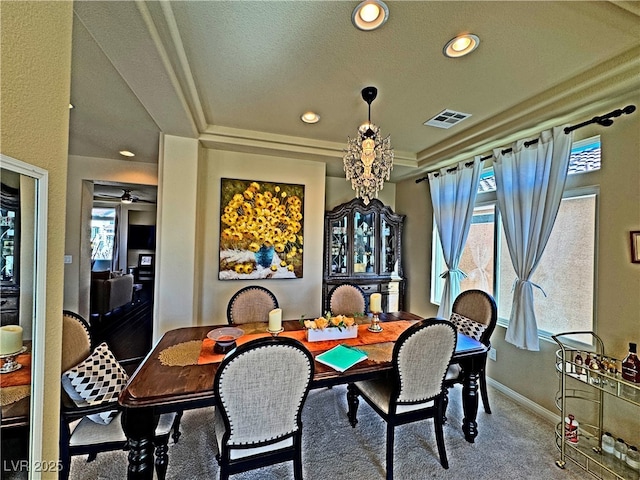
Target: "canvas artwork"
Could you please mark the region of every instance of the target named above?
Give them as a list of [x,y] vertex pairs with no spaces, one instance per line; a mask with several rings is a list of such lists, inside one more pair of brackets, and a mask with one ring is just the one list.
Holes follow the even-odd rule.
[[303,241],[304,185],[266,182],[222,178],[221,184],[219,280],[303,278]]

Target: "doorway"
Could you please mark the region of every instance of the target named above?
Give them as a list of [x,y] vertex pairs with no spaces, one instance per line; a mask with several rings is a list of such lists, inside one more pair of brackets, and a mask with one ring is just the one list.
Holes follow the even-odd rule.
[[[127,370],[134,370],[151,348],[153,331],[154,287],[155,277],[147,265],[142,265],[148,257],[155,258],[157,186],[94,181],[91,234],[91,269],[90,322],[93,338],[98,342],[106,342],[116,357]],[[112,288],[125,288],[126,302],[114,300],[111,304],[104,299],[105,292],[99,290],[106,280],[110,282],[108,291],[113,292]]]

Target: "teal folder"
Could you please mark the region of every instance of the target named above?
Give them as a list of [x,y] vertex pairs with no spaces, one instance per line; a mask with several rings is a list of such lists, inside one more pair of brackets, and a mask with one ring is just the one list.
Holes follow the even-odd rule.
[[315,357],[317,361],[333,368],[338,371],[343,372],[349,368],[363,360],[367,359],[366,353],[359,349],[342,344],[341,344]]

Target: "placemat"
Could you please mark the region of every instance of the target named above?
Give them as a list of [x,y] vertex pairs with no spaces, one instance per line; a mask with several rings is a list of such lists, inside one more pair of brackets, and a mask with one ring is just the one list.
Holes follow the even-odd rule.
[[16,356],[16,361],[22,365],[22,368],[10,373],[0,374],[0,387],[4,388],[6,387],[30,385],[31,381],[31,353],[24,353]]
[[[402,320],[400,321],[386,322],[382,323],[383,331],[379,333],[375,333],[368,331],[368,324],[358,325],[358,337],[354,338],[337,340],[314,342],[306,342],[306,334],[304,330],[287,331],[281,333],[280,336],[294,338],[302,342],[309,351],[314,352],[319,352],[328,350],[341,343],[352,346],[359,346],[377,344],[390,342],[394,342],[403,331],[415,322]],[[213,349],[215,342],[209,338],[205,338],[201,344],[201,348],[197,363],[200,365],[221,362],[225,354],[214,353]],[[238,346],[254,339],[269,336],[268,333],[243,335],[236,342]]]
[[30,385],[19,385],[21,386],[5,387],[0,388],[0,406],[6,406],[12,403],[14,403],[27,397],[30,395]]
[[199,339],[194,341],[184,342],[169,347],[161,351],[157,357],[163,366],[180,366],[195,365],[197,364],[202,342]]

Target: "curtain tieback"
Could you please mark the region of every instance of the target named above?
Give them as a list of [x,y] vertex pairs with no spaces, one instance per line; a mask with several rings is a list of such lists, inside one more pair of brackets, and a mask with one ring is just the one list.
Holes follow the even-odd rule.
[[524,283],[528,283],[537,288],[541,291],[545,298],[548,296],[541,286],[535,283],[528,280],[522,280],[518,278],[516,278],[513,283],[511,292],[512,291],[513,292],[518,282]]
[[450,270],[446,270],[441,274],[440,275],[441,278],[446,278],[447,276],[451,276],[455,273],[459,274],[462,278],[467,278],[467,274],[463,271],[459,269],[452,269]]

